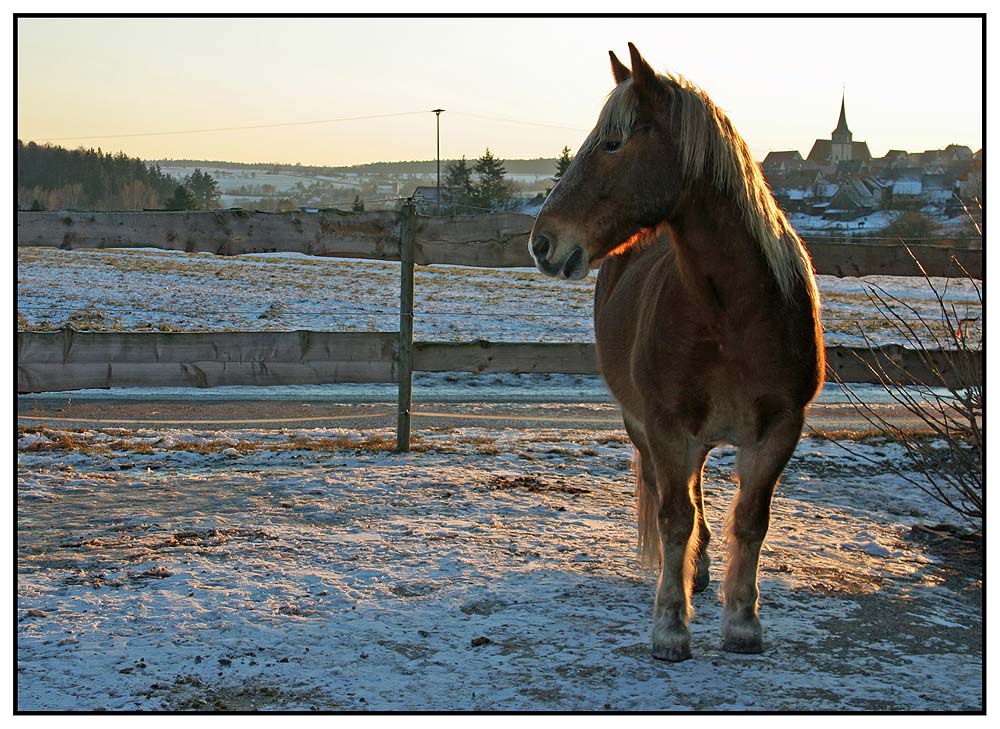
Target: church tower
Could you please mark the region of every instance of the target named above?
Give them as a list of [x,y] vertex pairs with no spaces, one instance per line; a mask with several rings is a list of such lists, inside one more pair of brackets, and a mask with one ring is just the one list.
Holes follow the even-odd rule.
[[852,167],[856,167],[872,158],[866,142],[853,140],[853,135],[846,122],[845,98],[843,95],[837,127],[827,139],[816,139],[806,160],[825,166],[830,165],[837,167],[840,162],[853,162]]
[[844,98],[842,95],[842,102],[839,119],[836,129],[832,132],[831,139],[831,145],[830,162],[835,165],[841,161],[850,161],[853,157],[853,135],[847,125]]

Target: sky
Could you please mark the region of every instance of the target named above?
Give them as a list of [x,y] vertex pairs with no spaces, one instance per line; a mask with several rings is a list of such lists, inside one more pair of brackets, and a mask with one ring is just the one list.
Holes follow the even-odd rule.
[[845,94],[847,119],[856,141],[865,141],[875,157],[891,149],[921,151],[958,143],[976,150],[982,146],[983,90],[982,20],[976,18],[405,18],[22,18],[17,21],[17,138],[70,147],[96,147],[147,159],[176,158],[337,165],[436,157],[436,107],[445,109],[440,118],[441,158],[479,157],[488,146],[501,159],[556,157],[565,145],[575,151],[591,129],[612,83],[607,51],[626,61],[631,40],[655,69],[683,75],[704,89],[728,114],[759,161],[770,151],[796,149],[805,157],[816,138],[830,139]]

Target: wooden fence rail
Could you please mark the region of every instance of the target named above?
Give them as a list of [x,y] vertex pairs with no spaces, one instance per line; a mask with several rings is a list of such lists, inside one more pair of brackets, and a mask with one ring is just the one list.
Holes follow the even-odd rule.
[[[302,331],[282,332],[81,332],[69,329],[52,332],[18,332],[18,393],[116,387],[213,387],[227,385],[257,385],[323,384],[333,382],[399,382],[400,371],[397,332],[342,333]],[[599,374],[595,349],[591,343],[501,343],[477,341],[460,343],[414,342],[413,370],[430,372]],[[933,351],[930,364],[917,352],[894,344],[874,350],[839,346],[826,348],[831,379],[860,383],[879,382],[869,365],[892,362],[891,373],[904,384],[940,381],[930,369],[931,362],[948,380],[954,380],[956,369],[982,373],[982,354]]]
[[[18,211],[17,246],[47,246],[67,249],[141,247],[230,255],[270,252],[296,252],[310,255],[385,260],[400,260],[400,212],[349,213],[336,211],[279,213],[274,214],[233,210],[186,212],[46,212]],[[442,264],[484,267],[533,267],[526,245],[534,217],[509,213],[445,218],[417,217],[414,234],[414,260],[417,265]],[[873,275],[915,276],[921,273],[902,245],[827,242],[818,238],[805,239],[817,273],[839,277]],[[973,277],[982,279],[982,250],[944,246],[909,246],[930,276],[963,277],[962,269],[951,260],[954,256]]]
[[348,382],[395,382],[398,378],[398,334],[394,332],[365,332],[351,333],[302,331],[276,332],[95,332],[66,329],[54,332],[18,331],[18,392],[36,392],[108,387],[212,387],[230,385],[272,386]]

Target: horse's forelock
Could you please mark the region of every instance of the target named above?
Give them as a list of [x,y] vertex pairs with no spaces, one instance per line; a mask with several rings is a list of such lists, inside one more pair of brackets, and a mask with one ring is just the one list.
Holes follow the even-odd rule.
[[623,144],[627,142],[636,119],[638,110],[638,98],[631,78],[617,85],[609,94],[594,129],[582,145],[581,153],[586,154],[594,151],[610,140],[619,141]]

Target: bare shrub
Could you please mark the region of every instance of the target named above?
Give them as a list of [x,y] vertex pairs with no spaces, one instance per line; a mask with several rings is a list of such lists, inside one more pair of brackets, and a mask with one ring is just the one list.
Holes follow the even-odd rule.
[[[903,446],[908,459],[892,469],[895,474],[923,491],[958,515],[968,526],[982,533],[984,526],[983,433],[982,322],[980,317],[970,317],[945,300],[947,289],[939,290],[907,246],[907,251],[920,269],[936,304],[934,315],[928,316],[880,287],[872,284],[868,299],[906,348],[918,353],[919,366],[907,367],[876,348],[862,331],[866,346],[874,352],[874,360],[866,364],[890,398],[923,424],[919,433],[893,422],[837,378],[861,416],[874,428]],[[975,290],[982,310],[982,292],[980,284],[953,258]]]

